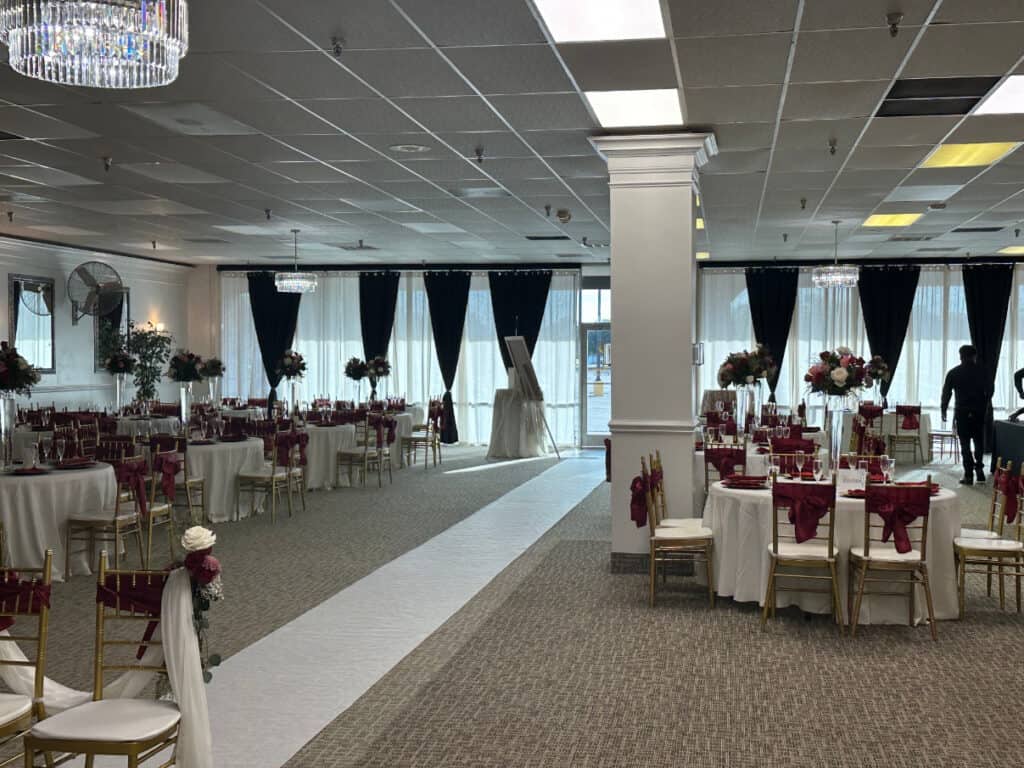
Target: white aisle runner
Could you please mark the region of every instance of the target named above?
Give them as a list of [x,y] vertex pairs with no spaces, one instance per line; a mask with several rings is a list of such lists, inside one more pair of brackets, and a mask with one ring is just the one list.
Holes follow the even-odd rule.
[[569,458],[512,491],[417,548],[393,560],[306,613],[228,659],[216,672],[207,691],[214,744],[214,764],[220,768],[275,768],[281,766],[463,606],[490,581],[587,496],[604,478],[603,457],[596,453],[591,457]]

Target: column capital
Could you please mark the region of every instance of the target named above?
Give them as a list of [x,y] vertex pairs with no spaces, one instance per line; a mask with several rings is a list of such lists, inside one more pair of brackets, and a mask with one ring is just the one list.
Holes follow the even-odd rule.
[[674,133],[672,134],[614,135],[591,137],[590,141],[608,163],[610,178],[610,186],[651,186],[674,185],[692,182],[694,174],[712,157],[718,154],[717,144],[713,133]]

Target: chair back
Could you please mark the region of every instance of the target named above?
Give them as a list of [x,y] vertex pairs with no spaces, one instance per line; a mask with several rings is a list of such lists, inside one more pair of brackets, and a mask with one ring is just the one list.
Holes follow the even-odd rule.
[[788,438],[772,438],[770,439],[772,453],[793,453],[802,452],[809,455],[817,453],[817,445],[813,440],[805,439],[798,437],[792,437]]
[[660,453],[660,449],[656,449],[655,454],[649,455],[650,469],[650,477],[649,486],[653,501],[657,508],[657,513],[659,521],[668,517],[667,504],[667,497],[664,485],[664,473]]
[[897,436],[904,435],[912,435],[917,436],[921,426],[921,414],[922,410],[921,405],[899,405],[895,407],[896,423],[895,433]]
[[704,464],[705,492],[710,487],[712,472],[719,481],[734,474],[739,467],[739,474],[746,474],[746,440],[739,445],[715,444],[706,444],[704,452]]
[[928,522],[931,494],[931,474],[925,483],[890,485],[873,484],[869,479],[866,485],[866,492],[864,516],[864,551],[867,558],[871,547],[894,546],[898,553],[906,553],[916,548],[920,553],[922,562],[927,558],[927,544]]
[[8,634],[0,636],[0,642],[16,644],[26,656],[25,661],[0,657],[0,666],[17,667],[34,667],[33,695],[35,715],[40,719],[44,718],[43,700],[52,574],[52,550],[46,550],[42,568],[0,568],[0,630],[7,630]]
[[130,456],[124,455],[120,461],[110,461],[113,468],[118,489],[118,493],[115,501],[114,518],[118,517],[121,513],[121,507],[124,502],[123,495],[129,494],[134,504],[135,512],[145,518],[148,514],[148,494],[146,488],[146,478],[150,474],[145,457],[141,455]]
[[649,536],[653,537],[657,527],[661,524],[661,519],[658,507],[655,501],[652,489],[651,474],[649,470],[646,457],[641,456],[641,475],[643,486],[643,490],[647,514],[647,524]]
[[120,440],[101,439],[100,443],[96,446],[95,456],[96,460],[110,463],[122,461],[127,453],[131,452],[134,448],[132,439],[129,435],[127,443]]
[[[814,452],[776,452],[773,450],[770,455],[770,463],[774,468],[775,460],[778,458],[779,472],[785,474],[796,474],[799,472],[809,472],[813,470],[813,462],[818,458],[818,454]],[[798,468],[798,460],[802,454],[804,460],[802,468]]]
[[158,489],[163,497],[164,501],[173,505],[176,495],[176,475],[184,469],[184,455],[173,447],[169,450],[157,451],[151,454],[151,462],[152,468],[149,498],[150,504],[156,504]]
[[858,409],[858,414],[864,421],[868,427],[874,427],[876,420],[881,420],[884,411],[882,406],[876,405],[872,403],[861,403]]
[[993,489],[989,512],[989,530],[997,533],[1000,537],[1004,537],[1004,530],[1012,527],[1015,522],[1019,522],[1016,513],[1019,507],[1018,498],[1021,486],[1020,479],[1012,474],[1013,462],[1009,460],[1004,464],[1001,458],[997,458],[995,470],[993,474]]
[[167,571],[125,570],[113,570],[108,567],[107,554],[104,550],[100,556],[97,579],[96,610],[96,632],[94,670],[94,700],[102,700],[106,672],[148,671],[166,674],[166,664],[143,663],[145,652],[149,647],[162,645],[157,629],[161,613],[162,594],[168,575]]
[[772,487],[772,552],[778,556],[780,542],[802,544],[806,542],[826,543],[829,559],[835,557],[835,531],[836,478],[834,474],[830,484],[775,481]]

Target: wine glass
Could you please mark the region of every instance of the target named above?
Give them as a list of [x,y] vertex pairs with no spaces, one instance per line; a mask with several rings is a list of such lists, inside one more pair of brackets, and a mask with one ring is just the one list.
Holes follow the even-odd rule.
[[816,482],[821,482],[824,472],[823,460],[815,458],[813,461],[812,467],[813,469],[814,478]]
[[806,461],[806,454],[802,451],[797,451],[794,462],[797,469],[798,479],[803,480],[803,471]]
[[200,419],[200,432],[201,438],[204,442],[207,439],[208,423],[206,419]]
[[891,470],[891,458],[887,455],[882,455],[879,459],[879,466],[882,473],[885,478],[885,482],[891,482],[890,472]]
[[66,440],[63,437],[55,439],[54,442],[58,465],[63,462],[66,445]]
[[791,434],[791,431],[789,427],[783,427],[782,430],[784,439],[789,439]]
[[860,460],[857,464],[858,471],[861,485],[865,485],[868,477],[868,473],[869,467],[868,461],[864,460]]
[[32,468],[34,469],[38,467],[39,461],[39,453],[40,447],[38,443],[31,444],[32,462]]
[[725,403],[721,400],[717,400],[715,404],[716,409],[720,414],[724,412],[725,407]]
[[777,455],[771,455],[771,470],[773,477],[777,478],[781,470],[781,458]]
[[889,462],[889,470],[887,474],[888,482],[895,482],[896,466],[896,461],[894,457],[890,457]]
[[701,426],[697,426],[694,431],[694,439],[696,444],[703,445],[704,441],[704,431]]

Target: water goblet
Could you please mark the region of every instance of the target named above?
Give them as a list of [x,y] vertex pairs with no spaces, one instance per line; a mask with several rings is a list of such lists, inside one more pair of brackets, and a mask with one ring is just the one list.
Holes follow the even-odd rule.
[[39,453],[40,447],[38,443],[31,444],[32,462],[32,468],[34,469],[38,467],[39,461]]
[[718,412],[721,413],[725,410],[725,403],[721,400],[716,400],[715,407]]
[[59,464],[63,462],[64,454],[65,454],[66,442],[64,438],[57,438],[55,441],[55,450],[57,458],[57,463]]
[[802,451],[797,451],[794,462],[797,470],[798,479],[802,481],[803,477],[803,471],[806,461],[806,454]]
[[890,474],[891,468],[891,458],[887,455],[882,455],[879,459],[879,466],[882,473],[885,478],[885,482],[887,483],[891,482],[891,478]]
[[773,477],[777,478],[781,470],[781,458],[777,455],[773,455],[771,458],[771,470]]
[[791,431],[789,427],[784,427],[782,428],[783,436],[785,439],[789,439],[791,434]]
[[861,485],[865,485],[868,477],[868,473],[869,467],[868,461],[864,460],[860,460],[857,464],[858,471]]
[[824,472],[824,468],[823,463],[821,459],[814,459],[812,464],[813,470],[814,478],[816,482],[821,482]]

